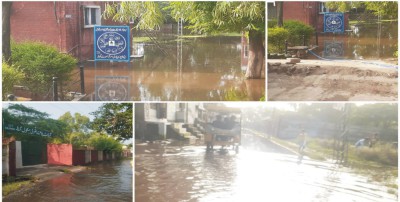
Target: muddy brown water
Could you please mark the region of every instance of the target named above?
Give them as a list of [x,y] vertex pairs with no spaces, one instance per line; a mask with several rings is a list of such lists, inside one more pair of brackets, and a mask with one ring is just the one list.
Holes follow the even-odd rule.
[[226,153],[217,152],[206,153],[204,146],[170,146],[173,144],[155,143],[137,143],[135,161],[135,201],[237,201],[397,201],[397,196],[388,193],[387,188],[378,183],[371,182],[365,177],[353,173],[349,170],[341,168],[330,162],[322,162],[305,159],[299,165],[297,156],[284,153],[275,149],[268,149],[268,145],[260,143],[248,141],[237,155],[233,150]]
[[123,160],[119,161],[102,162],[89,167],[89,169],[78,173],[67,174],[42,182],[34,186],[33,188],[21,193],[15,194],[2,200],[5,201],[16,201],[21,202],[44,201],[132,201],[133,193],[132,181],[133,181],[131,160]]
[[[246,80],[244,77],[245,69],[241,64],[241,37],[207,37],[205,38],[196,38],[184,39],[182,43],[182,58],[177,52],[179,42],[170,39],[160,45],[162,50],[157,46],[153,44],[146,44],[144,47],[144,57],[140,59],[133,59],[131,63],[117,62],[85,62],[85,89],[87,94],[92,94],[97,93],[103,96],[97,97],[93,96],[93,100],[102,101],[102,100],[165,101],[215,101],[226,100],[226,95],[229,91],[236,90],[243,100],[258,100],[265,94],[265,79],[260,79]],[[105,87],[101,87],[103,83],[114,83]],[[81,92],[76,84],[75,91]]]
[[[351,26],[351,30],[349,30],[344,34],[326,35],[319,36],[318,41],[318,49],[314,51],[320,56],[331,59],[372,60],[383,60],[391,58],[395,58],[394,53],[397,49],[398,39],[398,21],[392,22],[383,22],[379,23],[373,22],[361,24],[356,24]],[[310,43],[316,44],[314,36]],[[310,58],[317,58],[315,57],[310,55]]]

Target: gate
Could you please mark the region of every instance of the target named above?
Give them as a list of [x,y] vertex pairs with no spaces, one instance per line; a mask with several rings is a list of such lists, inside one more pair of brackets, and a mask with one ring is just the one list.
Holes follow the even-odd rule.
[[21,142],[22,152],[22,160],[23,166],[35,165],[40,164],[46,164],[47,162],[47,145],[45,142],[37,141],[23,141]]

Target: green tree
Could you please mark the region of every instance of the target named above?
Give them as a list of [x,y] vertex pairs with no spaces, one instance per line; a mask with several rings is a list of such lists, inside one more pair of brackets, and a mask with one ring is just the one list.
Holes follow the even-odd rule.
[[[265,44],[264,40],[265,36],[265,2],[220,2],[171,2],[165,9],[169,10],[173,19],[178,20],[179,18],[183,19],[189,24],[188,28],[196,32],[201,33],[230,32],[236,32],[247,31],[249,36],[249,57],[248,68],[246,72],[246,78],[262,78],[262,72],[265,68]],[[107,4],[104,14],[105,18],[111,18],[115,21],[129,23],[133,18],[135,22],[134,27],[138,29],[153,29],[159,26],[163,21],[163,17],[159,2],[122,2],[120,3],[113,3]]]
[[11,131],[6,131],[6,136],[16,136],[22,139],[43,139],[50,142],[54,138],[61,138],[65,136],[65,130],[67,125],[60,121],[49,118],[48,114],[29,107],[27,107],[21,104],[10,104],[7,108],[3,108],[2,112],[3,126],[3,132],[5,125],[10,125],[34,129],[41,131],[45,131],[54,134],[50,137],[43,137],[36,135],[28,135],[21,132]]
[[89,145],[94,147],[95,149],[104,151],[109,152],[115,151],[117,152],[121,152],[122,150],[122,144],[118,141],[104,134],[98,133],[92,133],[87,141]]
[[13,93],[13,86],[17,84],[21,84],[23,80],[24,76],[23,72],[19,70],[20,69],[13,66],[11,66],[4,62],[4,60],[3,59],[2,66],[2,88],[3,92],[2,96],[3,100],[6,100],[7,99],[7,95]]
[[347,12],[351,10],[353,8],[363,8],[367,10],[372,11],[376,16],[381,15],[382,17],[386,17],[392,19],[397,19],[398,15],[398,2],[396,1],[364,1],[362,2],[326,2],[326,6],[329,8],[334,10],[338,12]]
[[128,23],[132,21],[134,22],[134,28],[140,30],[152,30],[159,27],[163,23],[164,19],[160,6],[160,2],[148,1],[122,1],[124,2],[112,3],[107,3],[103,15],[106,19],[110,18],[115,21],[124,23]]
[[93,130],[100,132],[104,132],[120,141],[125,140],[131,139],[133,134],[133,107],[132,103],[108,103],[102,105],[98,110],[92,113],[95,117],[91,126]]
[[11,47],[12,51],[12,55],[11,57],[14,65],[19,68],[26,76],[24,79],[24,84],[35,94],[43,94],[49,91],[52,84],[52,77],[58,77],[60,82],[61,83],[70,80],[70,74],[76,65],[76,59],[69,55],[60,53],[58,51],[55,47],[37,42],[25,42],[23,43],[13,43]]
[[265,58],[265,2],[231,2],[227,1],[213,2],[188,2],[171,2],[169,7],[172,17],[177,21],[180,17],[190,24],[189,28],[196,32],[201,33],[232,32],[248,32],[249,42],[249,54],[248,67],[246,71],[246,78],[262,78],[262,72],[265,68]]
[[61,116],[60,116],[58,120],[66,124],[67,126],[65,130],[66,130],[66,134],[62,139],[56,140],[58,141],[71,144],[75,147],[81,147],[87,145],[87,140],[89,137],[89,130],[90,120],[88,117],[84,116],[79,113],[75,113],[73,117],[70,112],[66,112],[66,113]]

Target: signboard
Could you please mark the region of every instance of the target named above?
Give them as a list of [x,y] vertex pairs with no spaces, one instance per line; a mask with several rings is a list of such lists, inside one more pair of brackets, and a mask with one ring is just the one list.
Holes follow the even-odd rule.
[[329,40],[325,40],[324,43],[324,57],[327,58],[333,59],[342,58],[344,57],[344,43],[343,41]]
[[128,26],[94,26],[94,61],[130,61],[130,37],[129,30],[130,30]]
[[324,13],[324,32],[341,33],[345,32],[344,31],[344,14],[342,13]]
[[96,76],[95,80],[96,100],[97,101],[128,101],[129,97],[129,91],[130,77],[126,76]]
[[54,134],[50,133],[52,132],[42,131],[35,128],[31,128],[23,126],[19,126],[11,124],[5,124],[4,126],[4,130],[9,131],[23,133],[23,134],[38,135],[43,136],[50,137]]

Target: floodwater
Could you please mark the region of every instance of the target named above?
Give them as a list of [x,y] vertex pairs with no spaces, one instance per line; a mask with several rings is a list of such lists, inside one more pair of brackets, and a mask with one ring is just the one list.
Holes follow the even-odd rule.
[[289,154],[276,148],[271,149],[267,143],[253,142],[247,137],[243,137],[242,141],[247,138],[247,141],[238,154],[232,151],[225,153],[218,152],[206,153],[204,146],[173,146],[164,142],[160,143],[137,143],[135,161],[135,201],[202,201],[206,202],[213,201],[271,201],[397,201],[397,196],[388,193],[387,188],[378,183],[370,182],[367,178],[353,173],[332,163],[305,159],[299,164],[297,156]]
[[[315,52],[320,56],[330,59],[341,59],[364,60],[386,60],[395,58],[396,63],[398,58],[393,55],[397,49],[398,39],[398,21],[394,22],[389,22],[373,23],[353,25],[351,26],[351,30],[349,30],[344,34],[338,34],[326,36],[319,36],[318,41],[318,48]],[[316,44],[314,37],[311,41],[312,44]]]
[[242,46],[240,37],[208,37],[204,38],[191,38],[180,41],[173,40],[161,41],[160,45],[148,44],[144,44],[144,57],[139,59],[133,59],[131,63],[117,62],[85,62],[85,89],[87,94],[95,94],[91,99],[98,101],[120,100],[133,101],[214,101],[226,100],[228,92],[236,91],[236,95],[240,96],[240,99],[247,100],[258,100],[265,94],[265,79],[246,80],[244,77],[245,69],[241,64],[241,52]]
[[102,162],[89,167],[89,169],[78,173],[70,174],[66,174],[56,178],[51,179],[34,186],[29,192],[30,193],[15,195],[7,198],[3,201],[33,202],[31,201],[132,201],[133,190],[132,183],[133,180],[131,160],[122,160],[120,161],[116,161]]

